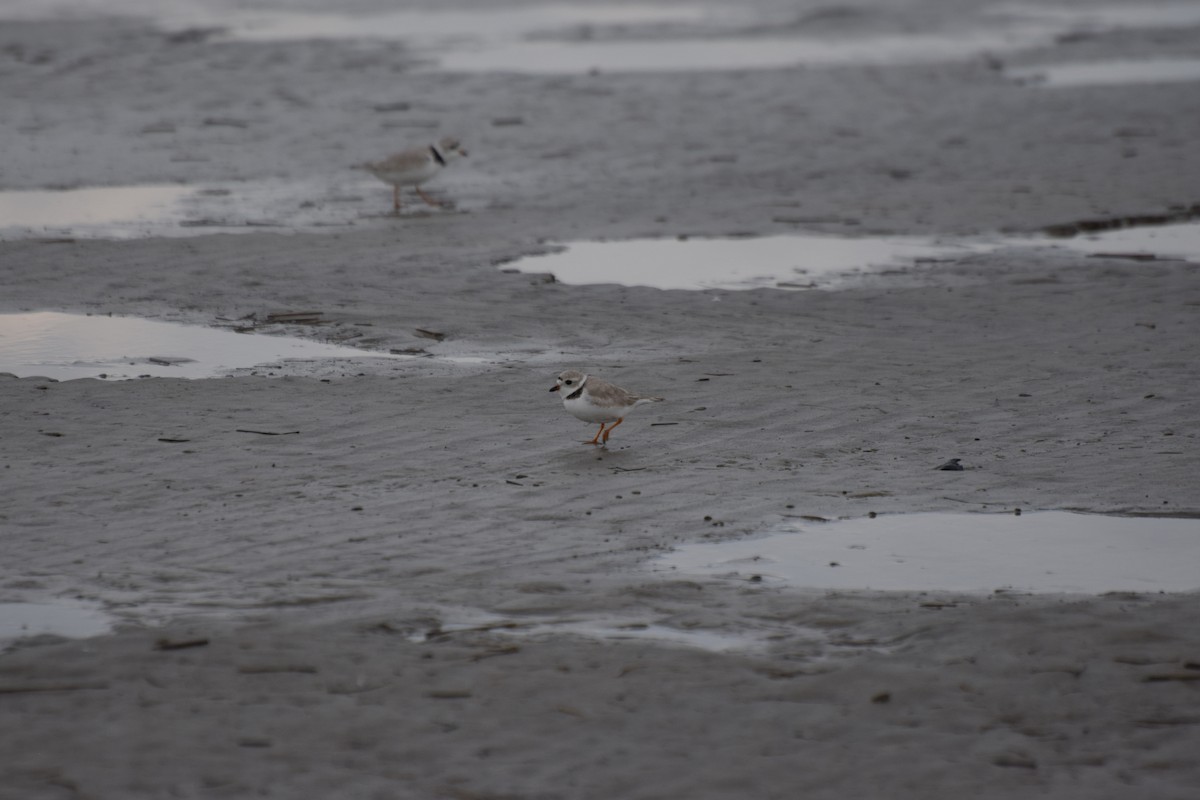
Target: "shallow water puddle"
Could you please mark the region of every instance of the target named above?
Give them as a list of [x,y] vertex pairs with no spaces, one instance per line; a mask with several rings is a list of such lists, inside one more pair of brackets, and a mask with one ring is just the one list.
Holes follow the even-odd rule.
[[1092,234],[1081,235],[1067,240],[1055,240],[1055,246],[1093,255],[1105,254],[1178,259],[1200,262],[1200,222],[1185,223],[1123,228]]
[[654,239],[569,243],[560,252],[525,257],[500,266],[502,270],[553,274],[557,281],[570,285],[612,284],[668,289],[701,290],[710,289],[743,290],[759,288],[799,289],[835,289],[850,285],[856,279],[891,268],[901,269],[923,262],[944,261],[1008,248],[1051,247],[1092,255],[1200,260],[1200,222],[1119,229],[1071,238],[1007,237],[960,239],[939,239],[928,237],[840,237],[828,235],[790,235],[718,239],[698,238]]
[[158,185],[95,187],[64,190],[22,190],[0,191],[0,241],[36,238],[92,238],[119,239],[156,236],[182,237],[219,233],[318,231],[325,228],[343,228],[386,216],[391,209],[390,190],[373,179],[348,169],[346,174],[305,181],[260,180],[209,186],[166,186]]
[[70,638],[85,638],[106,633],[112,629],[113,622],[111,617],[92,605],[76,601],[62,600],[45,603],[0,603],[0,650],[20,639],[46,634]]
[[[522,630],[517,628],[513,633],[531,635],[551,633],[612,641],[646,641],[674,645],[713,652],[751,652],[764,649],[767,643],[766,636],[746,633],[728,633],[710,630],[684,629],[655,624],[625,623],[595,621],[591,622],[552,622]],[[820,634],[814,633],[814,638],[819,638]]]
[[23,234],[73,234],[112,238],[125,238],[165,224],[177,226],[183,218],[181,201],[191,190],[185,187],[173,186],[128,186],[60,190],[20,190],[0,191],[0,238],[16,238]]
[[[201,39],[253,41],[351,40],[356,41],[403,41],[436,69],[455,71],[503,71],[541,74],[782,68],[799,65],[898,64],[967,59],[988,53],[1052,45],[1058,37],[1117,29],[1168,27],[1196,24],[1200,19],[1196,4],[1175,3],[1151,7],[1131,4],[1079,9],[1016,3],[985,7],[982,19],[969,20],[964,27],[937,32],[917,27],[918,32],[881,33],[871,30],[841,34],[764,35],[762,31],[803,25],[809,18],[795,13],[763,17],[731,5],[708,2],[675,5],[600,3],[514,5],[500,8],[404,10],[360,13],[237,8],[219,0],[187,0],[161,4],[148,0],[10,0],[0,11],[0,18],[15,20],[131,16],[147,19],[168,33],[201,32]],[[819,19],[822,8],[811,13]]]
[[193,21],[224,25],[230,38],[252,41],[273,41],[315,39],[417,40],[427,44],[467,43],[508,38],[521,38],[542,32],[582,26],[642,25],[698,21],[705,16],[705,10],[696,6],[612,5],[595,4],[563,5],[550,4],[501,8],[407,10],[357,15],[332,12],[272,11],[246,11]]
[[536,636],[549,634],[578,636],[582,638],[615,641],[645,641],[670,644],[713,652],[751,651],[761,649],[765,643],[761,638],[748,635],[725,634],[714,631],[686,630],[660,625],[631,623],[621,624],[606,624],[599,622],[548,622],[543,624],[516,628],[502,632],[512,635]]
[[1017,2],[1000,4],[986,10],[988,14],[999,17],[1012,17],[1044,21],[1059,27],[1067,26],[1072,32],[1101,32],[1125,29],[1146,29],[1200,26],[1200,3],[1194,2],[1155,3],[1133,2],[1071,7]]
[[933,239],[916,237],[861,238],[809,235],[788,235],[756,238],[712,239],[643,239],[609,242],[583,242],[568,244],[562,252],[522,259],[502,267],[532,273],[552,273],[559,282],[576,285],[606,283],[667,289],[746,289],[770,287],[789,289],[828,287],[859,270],[981,252],[989,248],[981,244],[943,244]]
[[1156,84],[1200,81],[1200,59],[1149,59],[1145,60],[1124,60],[1087,63],[1075,63],[1055,64],[1007,69],[1004,73],[1012,79],[1046,88],[1059,89],[1095,86],[1111,86],[1145,84]]
[[875,35],[829,39],[792,37],[731,37],[594,41],[527,41],[499,43],[475,49],[451,50],[439,58],[438,69],[466,72],[497,71],[531,74],[580,74],[594,72],[663,72],[768,69],[798,66],[879,65],[949,61],[969,58],[986,52],[1029,46],[1028,37],[1008,32],[965,32],[959,35]]
[[285,360],[368,358],[409,358],[288,337],[237,333],[232,331],[128,317],[90,316],[49,312],[0,315],[0,372],[10,372],[20,377],[37,376],[65,380],[88,377],[119,379],[146,377],[209,378],[235,370]]
[[1200,519],[1126,517],[1062,512],[1015,514],[930,513],[882,516],[791,527],[754,539],[688,545],[655,561],[653,567],[684,573],[782,582],[802,588],[986,592],[1007,589],[1030,592],[1075,593],[1190,591],[1200,588]]
[[145,0],[113,0],[101,7],[82,0],[47,0],[40,8],[34,0],[23,0],[0,12],[9,20],[102,14],[146,17],[168,33],[206,32],[203,38],[260,42],[317,40],[404,41],[434,69],[461,72],[501,71],[531,74],[582,74],[592,72],[657,72],[784,68],[799,65],[902,64],[968,59],[985,53],[1027,48],[1051,43],[1063,26],[1080,24],[1076,19],[1009,13],[969,28],[938,33],[850,33],[842,35],[762,35],[776,24],[795,25],[794,15],[781,20],[756,18],[749,10],[713,3],[686,5],[620,4],[534,5],[497,8],[403,10],[375,13],[233,9],[205,0],[156,5]]
[[556,636],[575,636],[588,639],[619,642],[640,641],[685,647],[713,652],[753,652],[765,650],[773,639],[785,634],[789,638],[807,639],[815,643],[824,643],[828,638],[823,632],[789,626],[785,630],[751,629],[744,625],[736,632],[702,629],[684,629],[663,624],[607,618],[502,617],[482,612],[461,609],[452,615],[464,621],[442,623],[436,630],[415,632],[409,637],[411,641],[422,643],[462,633],[484,633],[517,637]]
[[[159,16],[169,29],[221,27],[226,38],[250,41],[325,39],[372,40],[404,40],[429,59],[433,69],[470,72],[501,71],[534,74],[579,74],[591,72],[707,71],[725,69],[765,69],[798,66],[923,63],[971,58],[986,53],[1042,46],[1067,33],[1096,26],[1133,27],[1142,22],[1122,7],[1097,15],[1041,13],[1042,9],[1014,6],[988,20],[987,25],[941,33],[852,34],[833,37],[808,35],[782,36],[740,34],[738,29],[769,29],[771,25],[728,6],[701,4],[670,6],[627,4],[532,5],[470,10],[411,10],[359,15],[324,12],[223,10],[218,14],[198,3],[185,15]],[[1149,15],[1150,24],[1173,24],[1179,15]],[[630,30],[643,29],[631,38]]]

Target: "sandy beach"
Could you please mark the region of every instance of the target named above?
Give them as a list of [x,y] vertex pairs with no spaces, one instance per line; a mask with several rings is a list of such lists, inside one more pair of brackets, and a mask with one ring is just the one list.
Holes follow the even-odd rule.
[[[0,236],[0,313],[49,310],[226,325],[288,311],[321,311],[321,324],[266,325],[261,330],[362,347],[361,360],[252,370],[214,379],[72,380],[0,376],[0,603],[83,601],[109,613],[116,629],[97,638],[25,638],[0,655],[0,799],[259,798],[500,800],[790,798],[1193,798],[1200,783],[1200,598],[1195,591],[1074,594],[824,591],[746,577],[674,575],[658,558],[684,545],[752,537],[786,524],[921,512],[1079,511],[1152,517],[1200,517],[1200,270],[1187,259],[1094,258],[1053,244],[997,249],[870,274],[841,290],[665,290],[611,284],[571,285],[509,263],[575,241],[780,235],[1038,237],[1056,226],[1115,226],[1136,215],[1185,220],[1198,202],[1200,96],[1191,82],[1046,89],[1006,77],[1007,66],[1198,55],[1200,25],[1098,28],[1007,51],[908,63],[579,74],[442,71],[401,41],[234,39],[147,19],[45,11],[0,24],[0,192],[144,185],[219,186],[194,233],[102,239],[55,232]],[[957,34],[989,25],[988,2],[868,2],[837,10],[814,3],[753,3],[721,31],[744,37]],[[454,207],[391,212],[391,189],[351,166],[444,134],[460,136],[471,155],[429,188]],[[630,416],[602,449],[547,389],[570,367],[667,400]],[[277,183],[269,213],[246,205],[238,187]],[[341,9],[352,18],[381,10],[357,2]],[[934,469],[954,456],[964,471]]]

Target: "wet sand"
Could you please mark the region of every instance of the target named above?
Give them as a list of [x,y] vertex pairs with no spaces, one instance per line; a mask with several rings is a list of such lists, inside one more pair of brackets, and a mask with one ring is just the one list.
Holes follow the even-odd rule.
[[[1200,515],[1196,446],[1200,280],[1195,263],[1087,257],[1050,249],[999,251],[884,274],[843,292],[683,291],[565,284],[497,267],[566,240],[685,235],[1030,233],[1079,220],[1166,213],[1195,203],[1197,96],[1191,84],[1043,91],[1007,80],[987,57],[941,64],[643,75],[459,75],[414,71],[406,49],[331,42],[181,42],[132,21],[5,23],[0,88],[21,103],[0,121],[3,189],[260,180],[321,181],[362,191],[356,224],[319,233],[270,231],[125,241],[30,239],[0,242],[0,309],[132,314],[206,324],[276,311],[320,309],[329,323],[281,330],[378,349],[422,348],[435,357],[326,366],[318,374],[116,382],[1,378],[0,602],[79,597],[100,602],[121,622],[116,634],[80,641],[36,640],[0,657],[0,797],[691,798],[849,796],[1023,798],[1187,798],[1197,785],[1195,693],[1200,641],[1196,593],[1086,596],[808,591],[656,572],[653,557],[684,542],[751,536],[787,519],[912,512],[1071,509],[1132,514]],[[357,178],[348,166],[433,136],[429,123],[466,141],[472,159],[435,186],[458,210],[389,216],[390,188]],[[630,417],[602,450],[546,389],[570,366],[668,400]],[[1015,63],[1179,54],[1193,30],[1106,34],[1004,57]],[[765,648],[739,652],[521,630],[553,621],[658,626],[721,637],[764,635]],[[937,4],[917,4],[863,24],[946,18]],[[964,472],[934,470],[949,457],[963,458]]]

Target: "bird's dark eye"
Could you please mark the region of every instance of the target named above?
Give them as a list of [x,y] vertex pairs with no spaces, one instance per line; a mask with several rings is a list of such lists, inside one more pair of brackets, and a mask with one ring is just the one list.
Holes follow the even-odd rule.
[[569,380],[565,380],[567,381],[563,382],[567,385],[572,385],[573,381]]

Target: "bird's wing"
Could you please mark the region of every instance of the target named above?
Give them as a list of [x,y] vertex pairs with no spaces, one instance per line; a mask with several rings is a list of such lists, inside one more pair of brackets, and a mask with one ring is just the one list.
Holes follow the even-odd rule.
[[428,154],[423,150],[406,150],[379,161],[368,164],[369,168],[385,171],[398,171],[418,168],[426,164],[428,160]]
[[638,396],[622,388],[589,376],[587,383],[587,391],[594,401],[601,405],[618,407],[632,404],[637,400]]

